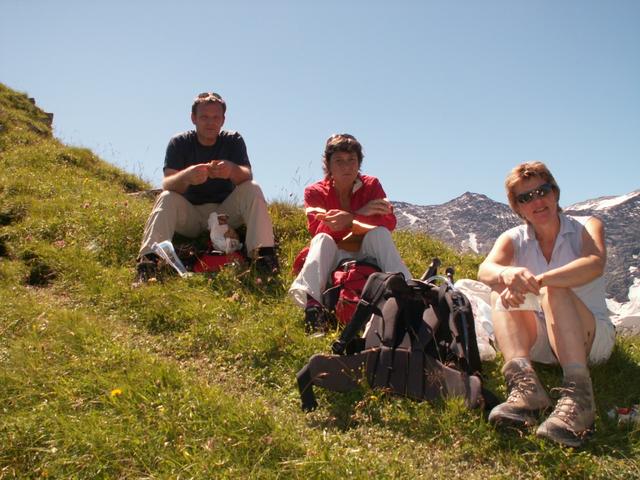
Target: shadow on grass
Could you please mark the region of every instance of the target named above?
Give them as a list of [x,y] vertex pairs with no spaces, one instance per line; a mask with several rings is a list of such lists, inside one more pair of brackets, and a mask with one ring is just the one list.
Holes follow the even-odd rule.
[[[356,389],[347,393],[332,392],[316,387],[319,409],[308,417],[311,428],[327,428],[347,431],[365,423],[383,427],[413,440],[428,440],[451,436],[452,427],[465,441],[474,442],[479,436],[485,439],[490,436],[493,448],[510,456],[515,452],[521,454],[540,453],[539,461],[543,464],[556,462],[566,449],[545,442],[535,437],[535,428],[524,430],[498,430],[486,423],[486,415],[478,415],[479,411],[466,411],[463,405],[446,401],[429,402],[428,405],[362,385]],[[640,444],[640,428],[636,425],[619,425],[616,419],[609,418],[607,412],[617,406],[629,406],[640,403],[640,362],[636,359],[640,350],[638,342],[618,340],[609,361],[591,369],[597,406],[596,432],[579,451],[593,456],[627,461],[635,456]],[[541,380],[548,389],[559,386],[562,379],[562,370],[556,366],[535,365]],[[503,381],[497,365],[490,364],[488,385],[496,385]],[[457,430],[455,422],[460,424]]]
[[329,391],[320,388],[314,387],[319,407],[317,411],[309,415],[309,423],[312,428],[329,429],[335,429],[344,432],[357,427],[362,422],[358,417],[357,412],[365,398],[366,387],[359,387],[349,392],[341,393]]

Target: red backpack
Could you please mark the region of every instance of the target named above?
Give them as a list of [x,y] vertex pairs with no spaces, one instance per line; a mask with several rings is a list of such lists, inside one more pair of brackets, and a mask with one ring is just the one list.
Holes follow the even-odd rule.
[[336,318],[341,325],[346,325],[351,319],[358,303],[365,284],[370,275],[381,270],[377,265],[366,261],[346,260],[339,264],[337,268],[332,272],[331,279],[331,287],[323,292],[322,297],[324,307],[329,310],[334,312]]

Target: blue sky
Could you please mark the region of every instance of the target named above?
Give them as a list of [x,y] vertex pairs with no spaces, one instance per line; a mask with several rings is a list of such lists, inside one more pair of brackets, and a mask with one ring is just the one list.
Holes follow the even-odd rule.
[[469,190],[505,202],[503,180],[510,168],[524,160],[541,160],[548,164],[562,188],[561,205],[599,196],[625,194],[640,187],[640,1],[548,0],[370,1],[142,1],[0,0],[0,82],[35,97],[39,106],[55,114],[54,133],[64,142],[91,148],[104,159],[159,185],[166,144],[171,135],[190,128],[190,106],[195,93],[214,90],[224,96],[228,104],[226,127],[244,135],[255,175],[269,199],[301,201],[304,186],[321,177],[321,156],[325,139],[334,132],[350,132],[362,142],[365,152],[363,172],[379,177],[390,199],[424,205],[443,203]]

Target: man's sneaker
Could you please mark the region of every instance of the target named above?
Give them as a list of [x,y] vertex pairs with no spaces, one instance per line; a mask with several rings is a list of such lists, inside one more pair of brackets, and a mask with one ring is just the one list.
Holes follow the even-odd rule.
[[551,406],[551,401],[547,393],[541,384],[533,368],[528,360],[517,358],[506,363],[502,370],[506,380],[509,394],[507,400],[493,408],[489,415],[488,420],[492,423],[499,425],[506,425],[518,427],[528,427],[537,423],[537,418],[541,412]]
[[257,250],[257,253],[255,259],[255,266],[256,270],[259,274],[273,276],[277,275],[279,271],[279,262],[274,247],[262,247]]
[[143,255],[138,261],[136,268],[136,277],[134,281],[134,287],[145,283],[156,281],[159,273],[159,267],[158,265],[159,257],[153,253],[151,254]]
[[584,441],[593,431],[596,410],[590,376],[586,375],[566,378],[560,390],[561,395],[551,415],[537,429],[536,435],[569,447],[580,447]]

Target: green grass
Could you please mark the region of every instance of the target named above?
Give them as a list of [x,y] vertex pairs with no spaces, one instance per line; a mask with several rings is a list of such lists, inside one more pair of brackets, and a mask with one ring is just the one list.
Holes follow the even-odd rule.
[[[500,433],[487,424],[481,412],[466,410],[457,398],[433,405],[413,402],[363,387],[346,395],[318,390],[319,409],[307,415],[300,410],[295,375],[313,353],[328,351],[332,338],[311,338],[304,334],[300,310],[285,297],[294,255],[308,240],[303,212],[283,201],[270,204],[283,268],[276,285],[260,284],[250,272],[232,267],[215,276],[170,277],[164,282],[133,289],[134,261],[151,200],[126,195],[149,185],[99,159],[91,151],[66,146],[54,139],[42,113],[24,95],[0,86],[0,478],[635,478],[639,478],[640,427],[619,426],[605,414],[612,407],[640,402],[640,339],[619,339],[610,362],[592,369],[599,413],[595,438],[580,452],[538,441],[533,434]],[[424,235],[397,231],[394,238],[413,275],[420,276],[434,255],[456,268],[458,278],[475,276],[481,257],[460,255]],[[488,386],[504,395],[499,360],[486,364]],[[559,370],[545,367],[540,376],[549,386],[559,382]]]

